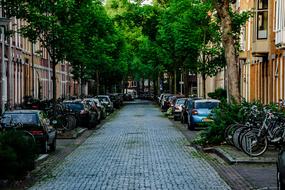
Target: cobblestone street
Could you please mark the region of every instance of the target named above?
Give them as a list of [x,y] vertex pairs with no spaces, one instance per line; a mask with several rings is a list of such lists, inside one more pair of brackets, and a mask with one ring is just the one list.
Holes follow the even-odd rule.
[[230,187],[221,179],[216,171],[198,154],[194,148],[188,146],[189,143],[180,131],[174,127],[168,119],[163,117],[159,110],[153,104],[135,104],[126,106],[110,121],[105,124],[91,136],[80,146],[68,156],[65,159],[50,175],[44,177],[30,189],[176,189],[230,189]]

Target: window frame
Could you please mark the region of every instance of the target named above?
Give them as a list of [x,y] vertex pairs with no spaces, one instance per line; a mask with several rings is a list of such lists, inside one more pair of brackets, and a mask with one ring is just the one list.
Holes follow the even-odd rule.
[[[269,29],[268,22],[269,18],[268,9],[268,0],[261,0],[257,0],[256,11],[256,39],[259,40],[263,40],[268,39],[268,33]],[[264,7],[259,7],[261,1],[263,1],[261,2],[267,1],[267,5],[264,9]],[[263,34],[259,32],[263,31],[265,32],[264,36],[261,35]],[[260,17],[258,16],[261,16],[262,21],[260,24]],[[260,29],[260,26],[263,26],[263,29]]]

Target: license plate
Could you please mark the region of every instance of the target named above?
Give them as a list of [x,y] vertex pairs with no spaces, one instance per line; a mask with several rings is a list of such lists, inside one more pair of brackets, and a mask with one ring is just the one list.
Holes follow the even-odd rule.
[[204,118],[203,121],[204,122],[212,122],[213,120],[208,118]]

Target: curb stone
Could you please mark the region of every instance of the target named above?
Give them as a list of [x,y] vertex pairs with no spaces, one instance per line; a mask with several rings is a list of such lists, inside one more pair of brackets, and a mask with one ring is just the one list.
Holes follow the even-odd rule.
[[78,137],[88,129],[86,128],[76,128],[70,131],[68,131],[60,135],[57,135],[57,139],[76,139]]
[[244,164],[252,164],[256,163],[261,164],[272,164],[276,163],[276,160],[270,159],[265,159],[267,158],[262,159],[254,158],[255,157],[241,158],[235,158],[230,154],[225,151],[221,148],[217,147],[211,147],[209,148],[204,148],[203,151],[205,152],[209,152],[214,153],[219,156],[228,163],[231,164],[243,163]]
[[40,154],[39,156],[35,161],[36,166],[40,165],[42,163],[48,159],[49,154]]

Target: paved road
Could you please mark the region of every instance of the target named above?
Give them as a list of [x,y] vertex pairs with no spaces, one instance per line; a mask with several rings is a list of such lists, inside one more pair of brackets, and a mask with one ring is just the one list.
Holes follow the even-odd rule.
[[151,104],[134,104],[125,106],[111,121],[107,123],[92,135],[80,146],[76,150],[66,157],[63,163],[53,171],[51,175],[47,176],[34,185],[31,189],[100,189],[169,189],[182,190],[189,189],[230,189],[230,187],[221,179],[217,173],[192,147],[188,146],[188,142],[181,132],[172,126],[171,122],[166,118],[164,118],[157,108]]

